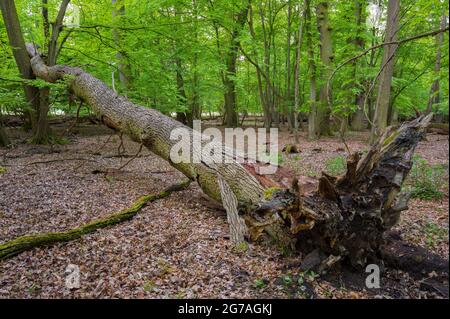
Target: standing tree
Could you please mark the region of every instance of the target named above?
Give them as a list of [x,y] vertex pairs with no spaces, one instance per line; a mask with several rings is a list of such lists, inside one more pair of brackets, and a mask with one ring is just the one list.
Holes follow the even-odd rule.
[[129,61],[124,54],[122,49],[123,43],[123,37],[118,27],[119,24],[123,21],[123,17],[125,14],[125,6],[122,0],[112,0],[112,4],[113,8],[112,13],[114,26],[113,31],[113,36],[115,44],[119,51],[116,53],[116,57],[118,64],[117,68],[121,90],[123,92],[128,91],[131,87],[131,69]]
[[299,11],[299,15],[300,19],[299,26],[297,33],[297,43],[295,59],[294,68],[294,105],[293,114],[294,130],[294,134],[295,142],[298,143],[299,141],[298,131],[299,125],[299,121],[298,116],[299,118],[300,98],[300,67],[301,49],[303,40],[304,28],[305,12],[304,8],[302,13],[300,8]]
[[309,103],[310,109],[308,121],[308,135],[309,139],[316,139],[318,136],[318,123],[317,95],[316,72],[316,66],[314,58],[314,50],[312,37],[311,16],[310,0],[305,1],[306,8],[305,15],[306,23],[305,27],[307,40],[308,60],[310,79],[310,84]]
[[[13,0],[0,1],[0,8],[2,13],[10,44],[16,63],[23,78],[28,79],[33,79],[30,63],[26,51],[24,38],[21,30],[16,8]],[[40,89],[26,84],[24,88],[27,100],[32,105],[34,114],[32,114],[31,119],[34,134],[33,138],[33,142],[39,144],[49,142],[49,133],[48,118],[50,89],[46,87]],[[63,19],[70,0],[63,0],[61,4],[55,21],[52,25],[52,31],[50,36],[50,23],[48,19],[48,4],[47,0],[42,0],[42,14],[44,25],[44,32],[47,54],[46,63],[50,66],[55,65],[59,50],[58,41],[59,35],[62,28]]]
[[[22,78],[29,80],[34,78],[31,68],[30,61],[26,50],[24,38],[22,33],[18,16],[14,1],[12,0],[0,1],[0,9],[2,14],[10,45],[13,55]],[[33,110],[33,112],[27,112],[27,116],[33,129],[35,128],[37,123],[36,119],[36,115],[39,109],[39,89],[30,85],[24,84],[24,89],[26,98]]]
[[318,130],[315,135],[331,135],[331,131],[330,120],[331,110],[328,106],[327,81],[331,74],[332,70],[333,52],[331,32],[332,30],[328,16],[329,6],[327,2],[321,2],[316,9],[317,21],[320,37],[320,56],[322,64],[322,83],[319,95],[319,102],[317,110]]
[[[440,33],[435,36],[436,52],[436,57],[434,71],[434,76],[435,78],[431,86],[429,99],[425,113],[427,114],[431,112],[434,104],[438,104],[440,101],[440,88],[439,79],[441,67],[441,54],[444,37],[444,33]],[[440,24],[440,28],[443,29],[447,26],[447,17],[444,13],[441,18]]]
[[389,0],[387,11],[387,19],[384,42],[383,55],[379,78],[377,99],[376,101],[374,118],[370,141],[372,144],[385,130],[388,123],[388,113],[390,104],[392,76],[393,76],[395,61],[395,55],[398,45],[397,43],[388,44],[397,40],[400,9],[400,0]]
[[238,38],[247,20],[249,5],[246,1],[237,14],[233,16],[229,45],[225,54],[225,60],[226,70],[223,76],[223,83],[225,88],[224,99],[225,118],[224,123],[227,127],[236,127],[238,124],[237,108],[236,89],[236,82],[237,62],[239,50],[239,42]]

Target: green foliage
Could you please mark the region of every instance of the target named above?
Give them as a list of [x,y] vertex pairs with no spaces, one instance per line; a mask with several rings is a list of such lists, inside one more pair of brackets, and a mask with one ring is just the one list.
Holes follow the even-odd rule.
[[426,242],[428,246],[432,248],[435,247],[438,242],[441,242],[448,239],[448,229],[447,229],[436,224],[432,222],[428,222],[423,226],[421,230],[424,234],[426,237]]
[[280,187],[271,187],[264,190],[264,198],[267,200],[271,198],[272,198],[273,195],[275,191],[277,191],[281,189]]
[[0,174],[6,173],[7,169],[1,166],[0,167]]
[[152,292],[155,288],[156,287],[156,283],[152,280],[147,280],[144,285],[143,287],[144,291],[148,292]]
[[255,288],[262,289],[266,287],[267,285],[267,281],[263,279],[257,279],[256,281],[255,279],[254,286]]
[[[73,0],[65,18],[70,19],[73,14],[72,6],[79,7],[81,28],[63,27],[59,41],[65,40],[57,63],[80,66],[112,87],[113,79],[116,90],[138,104],[157,109],[167,114],[189,110],[197,104],[204,113],[223,113],[225,86],[222,79],[226,71],[226,59],[237,12],[248,4],[247,0],[197,0],[158,0],[152,1],[122,0],[125,8],[123,15],[112,17],[113,5],[110,0],[87,1]],[[229,75],[235,81],[238,112],[263,113],[256,69],[252,62],[257,63],[264,70],[268,59],[270,83],[277,91],[276,106],[281,112],[293,106],[294,62],[296,54],[296,37],[303,11],[303,4],[292,2],[291,26],[288,25],[288,3],[283,0],[273,0],[270,5],[265,1],[252,3],[254,34],[247,24],[237,32],[242,51],[238,51],[236,75]],[[433,71],[437,50],[434,37],[428,37],[401,45],[397,50],[392,91],[392,102],[401,119],[413,116],[416,108],[421,112],[427,105],[431,84],[436,79],[440,80],[439,102],[433,105],[433,111],[448,116],[448,33],[444,33],[440,72]],[[387,1],[379,2],[383,13],[379,22],[371,23],[369,6],[362,8],[362,24],[358,25],[355,18],[354,1],[335,1],[328,1],[333,44],[333,68],[362,51],[353,40],[357,33],[362,40],[364,48],[382,43]],[[352,63],[347,64],[337,72],[332,84],[333,114],[349,116],[356,110],[355,95],[365,93],[381,68],[382,48]],[[3,113],[20,115],[30,109],[23,96],[22,82],[9,47],[4,22],[0,18],[0,76],[0,108]],[[406,0],[401,2],[402,14],[398,38],[402,39],[437,28],[442,12],[448,11],[448,0]],[[36,43],[45,51],[41,0],[16,0],[16,5],[25,41]],[[26,83],[39,87],[51,86],[50,113],[76,113],[76,107],[69,107],[65,87],[71,78],[58,83],[50,84],[35,79]],[[310,112],[309,81],[312,70],[308,65],[306,42],[304,38],[300,54],[299,77],[299,103],[297,110],[306,114]],[[317,89],[324,85],[322,77],[324,70],[319,58],[320,46],[316,13],[313,9],[311,26],[314,60],[317,65]],[[122,62],[118,57],[119,51],[131,68],[130,87],[121,87],[117,67]],[[49,19],[54,22],[59,6],[59,1],[49,1]],[[177,81],[177,70],[183,81],[182,86],[186,96],[182,97]],[[288,69],[290,73],[290,96],[285,100]],[[266,53],[264,39],[270,36],[270,44]],[[290,32],[290,52],[287,47],[288,32]],[[263,91],[266,84],[266,78],[261,76]],[[288,53],[291,64],[290,68],[286,67]],[[373,101],[376,97],[376,88],[370,96]],[[262,15],[266,22],[264,31]],[[82,108],[82,114],[86,114],[86,108]],[[318,3],[311,2],[312,8]],[[269,28],[270,20],[274,24]]]
[[440,165],[431,165],[425,160],[419,156],[415,156],[413,159],[413,166],[410,172],[407,182],[407,188],[411,193],[413,198],[419,198],[424,200],[441,199],[444,194],[441,190],[445,184],[445,169]]
[[58,136],[59,135],[51,134],[50,134],[45,141],[41,141],[37,142],[34,138],[30,138],[28,141],[29,144],[35,144],[54,145],[66,145],[70,143],[70,142],[67,138]]
[[336,176],[344,173],[346,169],[346,160],[344,156],[340,155],[333,157],[326,160],[325,167],[326,171],[331,175]]

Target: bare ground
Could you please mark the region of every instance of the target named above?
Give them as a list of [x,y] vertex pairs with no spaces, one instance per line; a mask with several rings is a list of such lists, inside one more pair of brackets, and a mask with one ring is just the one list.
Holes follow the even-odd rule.
[[[428,271],[418,280],[405,271],[388,268],[382,273],[381,289],[366,289],[363,283],[367,274],[342,268],[318,278],[300,273],[298,266],[302,256],[285,257],[274,246],[249,244],[248,249],[237,250],[230,245],[225,213],[208,202],[197,186],[192,184],[188,189],[147,205],[133,219],[88,235],[76,241],[28,251],[0,263],[0,298],[283,298],[448,298],[448,278]],[[185,180],[182,175],[162,160],[145,150],[121,170],[117,170],[138,151],[139,145],[124,138],[127,157],[117,157],[120,138],[102,127],[84,124],[65,146],[36,146],[20,143],[12,150],[0,149],[0,166],[6,167],[6,172],[0,175],[0,243],[27,233],[67,230],[126,207],[141,195],[157,192],[168,185]],[[407,243],[420,246],[448,260],[448,187],[444,199],[437,201],[412,200],[397,229]],[[325,138],[313,143],[301,136],[301,153],[282,157],[285,164],[302,175],[317,176],[325,167],[327,158],[347,154],[338,138]],[[417,153],[432,164],[448,164],[448,136],[430,135],[418,146]],[[65,287],[66,268],[68,264],[79,265],[81,274],[81,288],[72,290]],[[352,151],[367,149],[365,133],[351,133],[347,142]],[[447,288],[446,292],[423,284],[430,278],[436,278]],[[282,131],[279,144],[292,143],[293,137]],[[24,134],[17,130],[11,130],[17,142],[24,139]]]

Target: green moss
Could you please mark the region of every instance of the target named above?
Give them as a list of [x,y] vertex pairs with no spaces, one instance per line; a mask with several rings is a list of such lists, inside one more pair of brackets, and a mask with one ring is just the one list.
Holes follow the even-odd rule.
[[144,291],[148,292],[152,292],[155,288],[156,287],[156,283],[152,280],[147,280],[149,281],[146,281],[143,287]]
[[399,134],[398,131],[394,131],[396,132],[393,132],[390,136],[385,139],[383,143],[383,147],[389,145],[398,135]]
[[268,199],[272,198],[273,195],[275,191],[280,190],[282,189],[279,187],[271,187],[264,190],[264,199],[268,200]]
[[29,144],[44,145],[66,145],[70,143],[70,142],[67,138],[56,136],[58,135],[56,135],[51,134],[46,137],[42,139],[37,139],[33,137],[27,141]]
[[330,175],[337,176],[344,173],[346,169],[346,160],[344,156],[339,155],[334,157],[333,157],[326,160],[325,167],[326,170]]
[[249,248],[248,243],[246,242],[241,242],[237,244],[236,244],[234,248],[234,249],[237,253],[241,253],[246,252]]
[[1,166],[0,167],[0,174],[6,173],[7,170],[5,170],[7,169]]

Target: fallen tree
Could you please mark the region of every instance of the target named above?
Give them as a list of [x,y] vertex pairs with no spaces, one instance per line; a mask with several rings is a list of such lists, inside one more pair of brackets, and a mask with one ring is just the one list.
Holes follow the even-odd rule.
[[[89,105],[102,123],[125,134],[168,162],[190,179],[197,182],[203,191],[211,198],[222,203],[227,212],[232,241],[239,242],[246,238],[256,241],[267,236],[274,238],[278,244],[288,249],[301,249],[304,253],[319,252],[321,263],[330,266],[338,260],[345,258],[355,265],[363,266],[369,260],[378,259],[384,239],[383,234],[397,222],[401,211],[407,209],[408,195],[401,193],[401,187],[412,165],[412,155],[417,144],[423,136],[432,114],[421,117],[398,128],[389,128],[362,158],[358,152],[349,157],[346,174],[338,178],[323,173],[319,180],[318,190],[306,196],[302,196],[302,185],[293,177],[291,188],[273,187],[276,183],[256,173],[255,164],[241,164],[235,161],[230,163],[174,163],[170,158],[170,151],[177,141],[170,139],[171,130],[182,127],[188,129],[192,137],[193,131],[179,122],[154,110],[136,105],[111,90],[101,81],[79,68],[62,65],[46,66],[34,46],[28,44],[27,49],[30,56],[32,69],[36,76],[50,82],[66,79],[72,93]],[[232,155],[223,153],[224,158]]]

